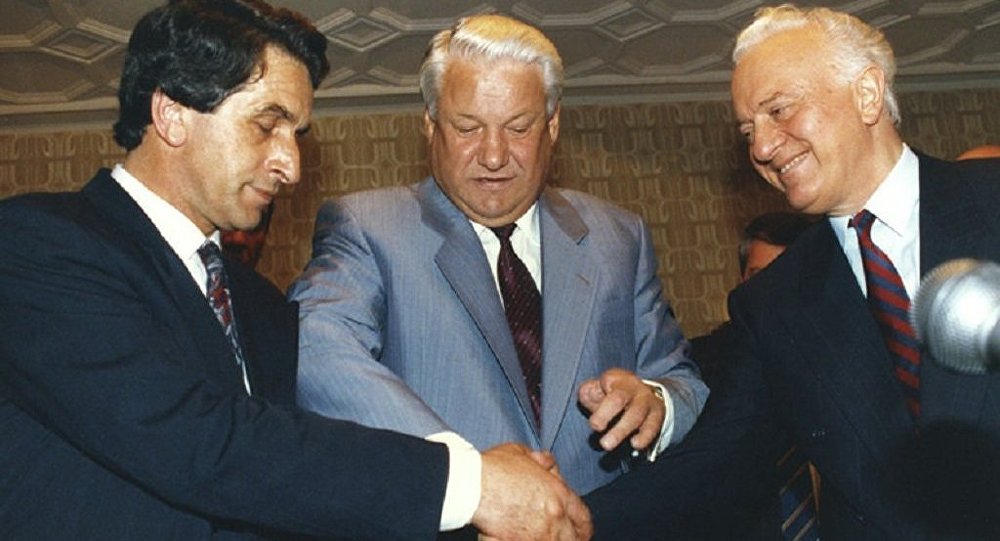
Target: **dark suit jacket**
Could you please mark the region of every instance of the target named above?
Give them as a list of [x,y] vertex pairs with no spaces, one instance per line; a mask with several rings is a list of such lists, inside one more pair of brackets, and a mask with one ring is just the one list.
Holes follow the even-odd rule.
[[[830,225],[825,219],[806,232],[774,263],[734,291],[730,298],[732,371],[710,399],[703,416],[682,445],[656,463],[649,476],[629,476],[590,499],[600,539],[641,539],[643,533],[684,526],[682,516],[695,516],[706,507],[724,513],[756,484],[753,472],[775,457],[759,452],[774,440],[775,422],[790,433],[822,475],[820,528],[823,541],[958,539],[999,539],[1000,531],[1000,375],[964,376],[945,370],[924,352],[922,375],[922,415],[916,436],[876,323]],[[995,208],[1000,196],[1000,160],[947,163],[920,155],[920,227],[922,275],[946,260],[963,257],[1000,261],[1000,215]],[[615,500],[637,491],[661,492],[660,515],[654,515],[655,504],[623,504]],[[656,518],[642,525],[642,513]],[[615,527],[629,535],[611,534]]]
[[79,193],[19,196],[0,204],[0,539],[241,539],[284,532],[318,536],[381,539],[432,539],[436,534],[448,469],[446,448],[422,440],[326,419],[293,408],[298,313],[272,285],[248,269],[227,261],[235,314],[243,338],[254,397],[248,397],[222,329],[189,273],[141,210],[104,170]]

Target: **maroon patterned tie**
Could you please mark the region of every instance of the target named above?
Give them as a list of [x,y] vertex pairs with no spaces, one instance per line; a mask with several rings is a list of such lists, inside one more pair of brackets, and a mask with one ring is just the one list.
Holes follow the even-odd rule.
[[849,226],[855,228],[858,236],[868,293],[869,306],[880,328],[894,365],[894,372],[902,387],[906,405],[915,420],[920,417],[920,354],[918,341],[909,319],[910,300],[898,272],[886,254],[873,242],[871,234],[876,217],[867,210],[862,210],[850,220]]
[[229,341],[244,380],[244,386],[250,393],[249,382],[246,372],[244,357],[236,325],[234,319],[230,298],[227,278],[220,249],[218,245],[208,240],[197,250],[206,268],[207,274],[207,284],[206,293],[210,304]]
[[497,266],[497,272],[507,320],[514,340],[537,426],[541,427],[541,366],[542,344],[541,317],[541,297],[533,279],[525,265],[515,254],[511,244],[510,237],[517,224],[508,225],[491,229],[497,236],[501,245]]

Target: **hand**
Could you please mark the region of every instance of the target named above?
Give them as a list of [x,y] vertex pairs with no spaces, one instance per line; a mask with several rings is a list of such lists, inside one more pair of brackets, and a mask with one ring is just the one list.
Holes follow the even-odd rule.
[[589,511],[580,498],[571,491],[560,478],[550,454],[534,452],[517,444],[505,444],[490,449],[483,453],[482,496],[471,523],[481,532],[483,538],[498,538],[507,541],[587,541],[593,534]]
[[633,373],[624,369],[614,368],[606,371],[599,378],[587,380],[581,385],[578,395],[580,403],[590,414],[589,423],[593,430],[604,433],[600,440],[601,447],[606,451],[611,451],[617,447],[627,438],[631,436],[630,443],[634,449],[645,449],[658,439],[665,417],[665,406],[663,400],[646,384]]

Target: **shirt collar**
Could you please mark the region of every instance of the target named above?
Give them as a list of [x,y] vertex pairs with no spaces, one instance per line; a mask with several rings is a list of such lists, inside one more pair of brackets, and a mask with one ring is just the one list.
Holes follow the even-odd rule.
[[219,245],[220,235],[216,230],[207,238],[189,218],[161,197],[152,191],[124,168],[122,164],[117,164],[112,172],[112,176],[116,181],[140,207],[172,249],[182,260],[186,260],[197,252],[198,248],[208,239]]
[[[537,239],[539,236],[539,229],[537,217],[537,200],[525,213],[514,222],[517,226],[513,234],[518,234],[518,231],[529,234],[530,238]],[[478,236],[482,237],[488,233],[490,237],[496,237],[490,228],[470,219],[469,220]]]
[[874,214],[885,224],[898,235],[904,235],[912,213],[916,211],[919,187],[917,180],[919,176],[918,169],[918,160],[916,156],[908,147],[904,145],[902,155],[887,177],[876,190],[864,207]]
[[[898,236],[903,236],[914,212],[917,212],[917,204],[919,200],[919,160],[913,151],[904,143],[901,155],[885,179],[878,186],[863,208],[868,210]],[[842,245],[849,228],[848,223],[852,216],[838,216],[828,218]]]

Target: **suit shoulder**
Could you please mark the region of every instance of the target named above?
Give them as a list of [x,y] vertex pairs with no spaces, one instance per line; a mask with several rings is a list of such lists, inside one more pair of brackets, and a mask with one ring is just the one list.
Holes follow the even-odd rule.
[[[93,216],[94,210],[78,192],[62,192],[58,193],[32,193],[15,196],[0,201],[0,227],[5,231],[0,236],[9,237],[14,230],[28,232],[37,239],[46,236],[64,237],[80,230],[92,227],[94,223],[99,223]],[[87,223],[87,228],[80,227]]]
[[371,220],[385,220],[409,212],[418,211],[419,205],[416,193],[417,184],[411,185],[380,188],[355,192],[326,200],[321,206],[319,216],[330,216],[344,213],[349,214],[362,221]]
[[44,215],[63,216],[76,207],[82,202],[78,192],[58,192],[56,193],[27,193],[13,196],[0,200],[0,217]]
[[583,216],[601,216],[614,221],[635,224],[645,223],[643,219],[637,214],[621,207],[616,204],[589,193],[567,188],[554,188],[550,191],[554,197],[563,199],[571,205]]

